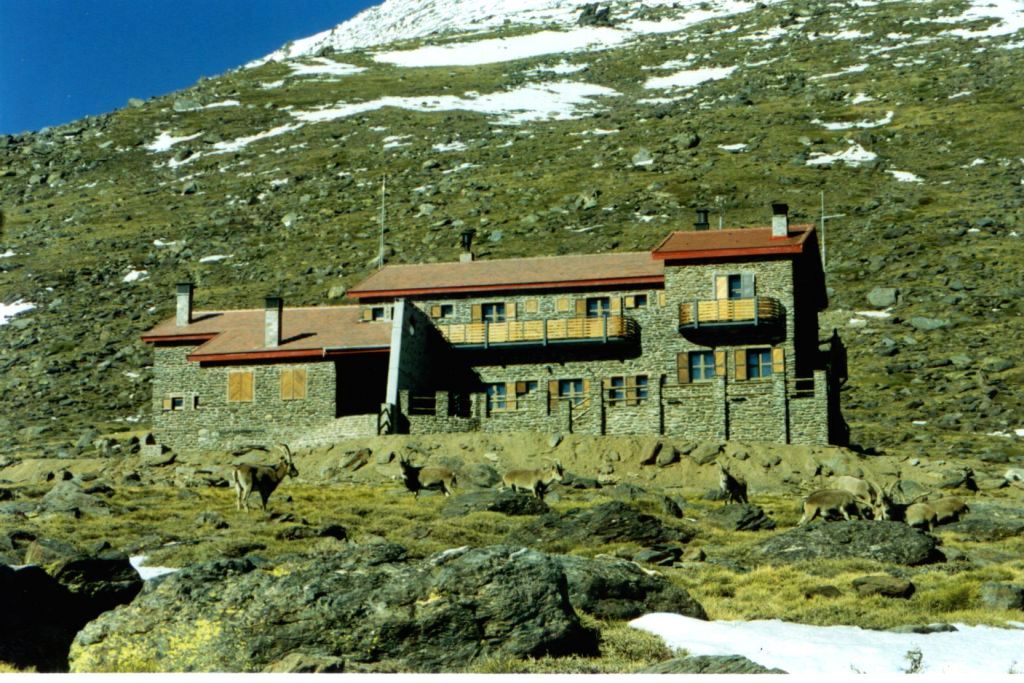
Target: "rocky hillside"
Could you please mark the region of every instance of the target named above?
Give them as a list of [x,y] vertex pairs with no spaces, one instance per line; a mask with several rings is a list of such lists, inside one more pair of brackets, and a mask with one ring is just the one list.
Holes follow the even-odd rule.
[[174,282],[194,280],[199,308],[253,306],[269,291],[281,292],[289,306],[336,303],[374,268],[378,255],[382,179],[387,177],[385,260],[407,262],[455,259],[461,230],[475,228],[482,258],[650,248],[670,230],[689,227],[696,207],[707,206],[727,227],[764,223],[771,199],[787,201],[797,221],[819,221],[824,196],[830,310],[823,322],[823,336],[836,327],[850,348],[850,381],[843,400],[855,441],[866,448],[904,448],[932,456],[981,451],[996,461],[1021,450],[1024,362],[1015,341],[1024,333],[1021,298],[1024,293],[1024,162],[1020,149],[1024,12],[1016,4],[950,1],[613,2],[595,11],[574,0],[533,0],[516,10],[474,9],[461,0],[389,1],[331,32],[292,44],[262,60],[165,97],[130,101],[123,110],[38,132],[0,137],[0,311],[0,443],[26,452],[68,455],[89,447],[97,433],[146,427],[151,357],[138,335],[172,311]]

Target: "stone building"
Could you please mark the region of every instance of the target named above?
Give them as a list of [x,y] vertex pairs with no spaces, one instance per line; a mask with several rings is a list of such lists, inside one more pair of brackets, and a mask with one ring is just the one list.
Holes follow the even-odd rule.
[[300,445],[324,443],[340,437],[387,433],[558,431],[591,434],[669,434],[687,438],[816,444],[843,443],[848,435],[839,408],[839,383],[845,379],[843,348],[836,335],[819,341],[818,313],[828,305],[814,227],[789,225],[786,205],[774,205],[772,227],[710,231],[703,212],[694,231],[673,232],[651,251],[476,261],[466,252],[460,262],[385,266],[348,292],[358,305],[286,309],[279,298],[267,298],[263,310],[192,312],[192,285],[179,285],[177,314],[142,337],[154,345],[154,433],[160,443],[176,449],[221,448],[278,440]]

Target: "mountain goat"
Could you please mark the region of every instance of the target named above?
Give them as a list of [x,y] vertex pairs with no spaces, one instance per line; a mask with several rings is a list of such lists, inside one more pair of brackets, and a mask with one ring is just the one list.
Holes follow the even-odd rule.
[[270,496],[286,476],[297,477],[299,473],[294,464],[290,448],[285,444],[279,444],[285,450],[280,461],[275,466],[243,464],[236,465],[232,471],[231,478],[236,494],[236,509],[249,511],[247,500],[254,489],[259,493],[261,500],[261,508],[265,511]]
[[551,483],[563,481],[563,475],[564,471],[560,462],[556,460],[546,468],[534,469],[517,469],[506,472],[502,478],[503,488],[510,488],[514,491],[519,490],[530,491],[537,499],[542,499],[547,488]]
[[719,483],[720,490],[727,504],[732,503],[748,504],[746,482],[730,473],[725,466],[717,462],[720,474]]
[[870,505],[875,520],[889,520],[893,515],[895,504],[892,497],[892,493],[899,481],[891,483],[888,487],[884,488],[874,482],[856,477],[845,475],[836,478],[833,483],[837,490],[847,491],[866,503]]
[[457,478],[455,473],[447,467],[433,466],[429,467],[412,465],[408,460],[400,457],[399,464],[401,468],[403,482],[407,489],[418,498],[419,490],[433,490],[438,489],[442,491],[446,497],[450,496],[457,483]]
[[970,511],[969,507],[961,498],[949,496],[937,499],[933,501],[916,502],[908,506],[905,511],[904,520],[909,526],[916,527],[924,525],[930,532],[934,526],[958,521],[966,513]]
[[867,502],[847,491],[832,489],[827,489],[814,492],[807,496],[803,501],[803,514],[797,525],[802,525],[812,520],[819,515],[824,519],[834,516],[839,516],[848,521],[853,517],[864,518]]

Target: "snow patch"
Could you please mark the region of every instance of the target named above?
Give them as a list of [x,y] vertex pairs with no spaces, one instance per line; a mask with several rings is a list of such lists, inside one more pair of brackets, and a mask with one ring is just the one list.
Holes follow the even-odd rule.
[[243,149],[253,142],[281,135],[300,128],[301,124],[286,124],[249,136],[242,137],[229,141],[216,142],[213,146],[215,153],[227,153],[239,151]]
[[203,257],[199,259],[199,263],[213,263],[222,261],[232,257],[233,254],[229,255],[217,254]]
[[467,145],[460,141],[454,141],[450,143],[439,143],[432,145],[432,150],[439,152],[446,152],[463,151],[467,149]]
[[957,631],[926,634],[909,634],[867,630],[848,626],[816,626],[773,620],[743,622],[735,621],[707,621],[666,613],[652,613],[629,622],[631,626],[660,636],[669,647],[685,649],[690,655],[742,655],[763,666],[779,668],[792,674],[888,674],[907,673],[911,665],[908,653],[920,653],[918,672],[929,674],[955,674],[972,678],[987,674],[1003,676],[1008,672],[1019,670],[1024,662],[1024,629],[1004,628],[955,624]]
[[844,151],[829,155],[818,152],[811,153],[811,157],[806,161],[806,165],[811,166],[822,166],[832,164],[838,162],[842,162],[851,166],[857,166],[877,159],[877,154],[866,150],[862,146],[857,143],[851,143],[850,147]]
[[869,65],[865,63],[862,64],[854,65],[840,71],[817,75],[809,77],[808,80],[819,80],[828,78],[832,78],[845,75],[862,72],[868,69]]
[[647,89],[660,89],[693,87],[705,82],[727,78],[738,68],[732,65],[731,67],[715,67],[693,70],[683,70],[667,76],[648,79],[643,86]]
[[[179,571],[179,568],[151,566],[144,566],[143,564],[147,558],[145,555],[129,556],[129,562],[136,570],[144,581],[174,572]],[[132,419],[127,418],[129,422]]]
[[718,148],[730,152],[740,152],[748,150],[748,145],[745,143],[735,143],[733,144],[718,145]]
[[176,144],[194,139],[200,136],[201,132],[186,136],[174,136],[166,131],[161,131],[155,140],[144,148],[152,152],[163,152],[168,151]]
[[143,280],[148,278],[148,272],[144,270],[136,270],[132,269],[127,275],[125,275],[122,281],[125,283],[129,283]]
[[317,57],[308,62],[290,61],[285,64],[292,70],[291,76],[347,76],[366,71],[366,68],[335,61],[325,57]]
[[812,120],[811,123],[818,124],[829,130],[835,131],[853,129],[867,129],[887,125],[893,121],[894,111],[888,111],[884,117],[874,121],[864,120],[857,122],[824,122],[819,119]]
[[34,303],[19,300],[9,304],[4,304],[0,303],[0,325],[4,325],[8,323],[11,318],[21,313],[28,311],[36,307]]
[[15,256],[16,256],[16,254],[13,250],[9,249],[8,250],[1,254],[0,253],[0,258],[9,258]]
[[886,170],[885,172],[892,175],[896,181],[901,182],[922,183],[923,179],[916,175],[910,172],[895,170]]
[[592,104],[591,98],[603,96],[619,96],[618,92],[606,87],[583,83],[562,81],[551,83],[526,85],[510,91],[480,95],[471,92],[461,96],[385,97],[370,101],[355,103],[339,103],[331,107],[307,111],[290,112],[301,123],[315,123],[335,120],[365,113],[389,106],[416,111],[430,112],[435,111],[466,110],[499,117],[498,123],[511,125],[544,119],[565,120],[579,117],[576,109]]

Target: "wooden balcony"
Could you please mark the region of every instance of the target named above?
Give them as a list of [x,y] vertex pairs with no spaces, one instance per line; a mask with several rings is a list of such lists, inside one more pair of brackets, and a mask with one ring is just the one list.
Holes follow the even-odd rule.
[[773,326],[781,324],[784,319],[784,308],[777,299],[769,297],[751,297],[753,298],[733,299],[699,300],[680,304],[679,315],[679,330],[727,326]]
[[634,320],[621,316],[603,317],[468,323],[437,326],[444,337],[454,346],[489,348],[493,346],[566,344],[571,343],[606,343],[628,341],[639,335],[639,327]]

